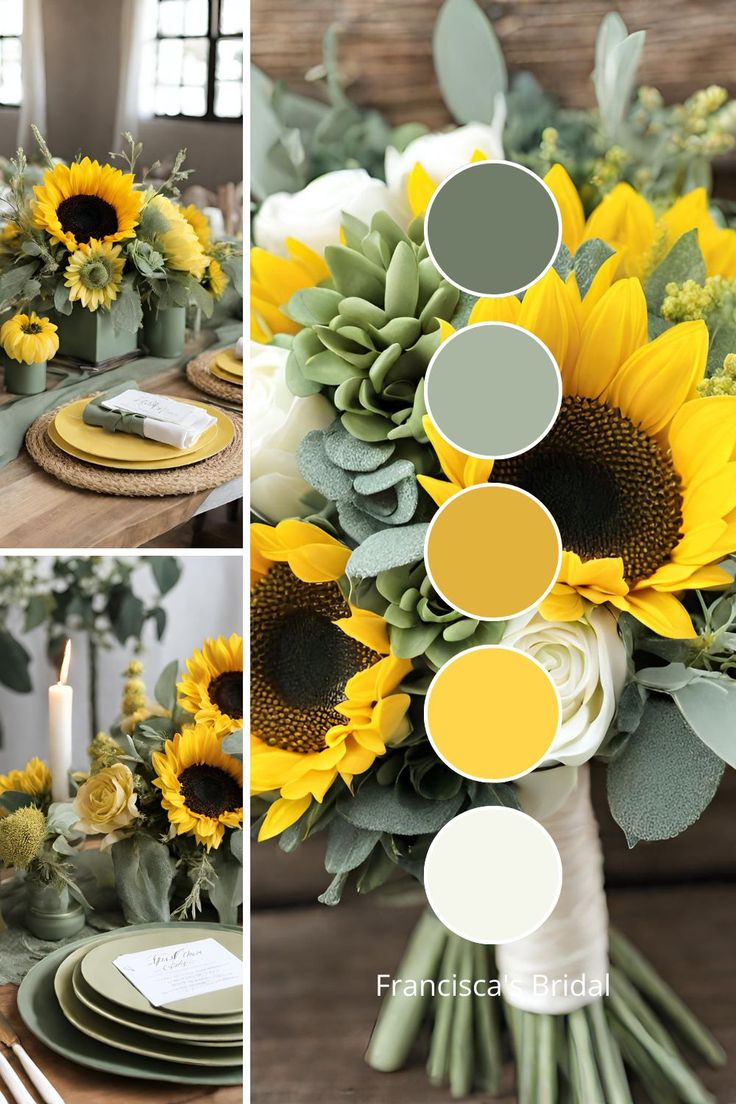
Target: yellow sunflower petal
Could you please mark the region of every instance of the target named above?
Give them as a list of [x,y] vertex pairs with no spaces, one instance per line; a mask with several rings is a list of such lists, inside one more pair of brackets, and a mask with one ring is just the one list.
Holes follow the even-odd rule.
[[554,269],[550,269],[547,274],[526,292],[519,315],[519,325],[537,335],[548,348],[559,366],[564,384],[575,363],[579,345],[579,320],[576,301]]
[[351,614],[349,618],[338,619],[334,623],[343,633],[368,647],[379,654],[387,654],[390,648],[386,620],[372,611],[360,609],[350,605]]
[[416,163],[410,171],[407,182],[407,193],[411,211],[415,217],[425,212],[436,189],[437,185],[421,164]]
[[291,801],[284,798],[280,798],[273,802],[268,811],[258,834],[258,841],[262,842],[278,835],[297,821],[313,801],[310,795],[306,795],[299,799]]
[[620,368],[634,352],[647,343],[647,306],[641,282],[634,278],[619,280],[604,294],[583,325],[579,353],[575,364],[566,382],[570,393],[597,399],[609,386]]
[[675,639],[692,639],[696,634],[690,616],[680,601],[672,594],[651,589],[631,592],[624,596],[614,596],[609,600],[617,609],[630,613],[654,632],[666,638]]
[[521,301],[513,296],[494,298],[480,298],[475,302],[468,319],[468,325],[484,322],[500,322],[518,324],[521,311]]
[[564,167],[560,164],[554,164],[543,179],[554,195],[559,207],[562,220],[562,240],[574,256],[583,239],[585,223],[583,208],[578,192],[572,180]]

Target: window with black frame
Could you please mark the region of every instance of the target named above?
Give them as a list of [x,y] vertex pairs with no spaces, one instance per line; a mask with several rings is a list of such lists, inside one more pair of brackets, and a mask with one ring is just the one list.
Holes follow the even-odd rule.
[[16,0],[0,0],[0,107],[17,107],[21,104],[22,92],[21,67],[21,38],[23,27],[23,4]]
[[241,120],[243,111],[243,0],[158,0],[156,17],[154,112],[158,116],[223,120]]

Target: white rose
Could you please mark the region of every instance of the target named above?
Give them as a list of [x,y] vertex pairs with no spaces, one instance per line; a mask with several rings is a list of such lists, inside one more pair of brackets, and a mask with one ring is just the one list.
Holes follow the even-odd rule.
[[371,177],[365,169],[347,169],[328,173],[312,181],[302,190],[293,194],[284,192],[272,194],[262,204],[253,221],[253,237],[256,245],[280,256],[287,256],[286,238],[293,237],[321,255],[327,245],[340,243],[341,216],[344,211],[368,224],[377,211],[384,210],[394,217],[406,221],[403,206],[396,203],[384,182]]
[[600,606],[591,608],[584,619],[571,622],[546,621],[539,615],[525,615],[510,621],[502,642],[532,656],[547,670],[558,690],[562,707],[561,726],[544,764],[557,763],[578,766],[587,761],[597,752],[610,726],[626,677],[626,649],[619,635],[615,618],[606,608]]
[[310,488],[298,472],[295,454],[304,436],[312,430],[326,428],[335,419],[335,411],[327,399],[320,394],[301,399],[291,394],[285,382],[285,366],[289,351],[276,346],[251,342],[249,377],[251,444],[251,503],[257,513],[273,522],[299,515],[302,510],[300,499]]
[[500,94],[496,101],[494,119],[492,125],[472,123],[448,131],[423,135],[408,144],[402,152],[390,147],[386,150],[385,163],[385,172],[387,184],[392,195],[405,197],[408,177],[415,164],[420,163],[431,178],[438,184],[456,170],[470,163],[474,153],[478,150],[485,154],[488,159],[504,159],[502,138],[506,115],[505,100]]

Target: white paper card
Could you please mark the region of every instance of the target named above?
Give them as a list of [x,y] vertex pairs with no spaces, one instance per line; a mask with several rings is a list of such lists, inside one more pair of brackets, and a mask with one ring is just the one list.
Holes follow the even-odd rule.
[[196,941],[178,944],[122,955],[114,960],[114,964],[123,975],[155,1007],[217,991],[242,985],[243,969],[241,961],[212,937]]
[[129,389],[101,402],[104,407],[179,425],[197,424],[204,419],[208,420],[208,415],[200,408],[176,401],[166,396],[152,394],[133,389]]

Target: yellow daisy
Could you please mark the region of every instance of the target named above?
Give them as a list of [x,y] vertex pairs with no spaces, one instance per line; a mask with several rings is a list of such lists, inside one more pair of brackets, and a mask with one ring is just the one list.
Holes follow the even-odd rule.
[[428,418],[424,424],[447,479],[418,478],[438,505],[460,488],[489,480],[516,485],[536,495],[549,509],[560,527],[564,551],[559,581],[540,609],[551,620],[573,620],[583,615],[585,600],[625,610],[664,637],[685,638],[695,635],[690,617],[677,595],[684,590],[725,585],[731,576],[715,564],[736,550],[736,397],[695,398],[707,360],[708,332],[703,321],[681,323],[648,342],[646,300],[638,278],[621,279],[600,294],[611,272],[597,279],[582,302],[573,278],[564,283],[553,269],[526,293],[522,302],[513,297],[477,301],[468,322],[507,321],[531,330],[547,344],[561,369],[564,395],[559,416],[548,436],[530,451],[510,460],[476,461],[443,442]]
[[190,274],[200,282],[210,261],[202,246],[195,231],[184,216],[180,207],[163,195],[155,195],[147,202],[166,222],[167,228],[158,234],[158,241],[168,264],[172,269]]
[[193,204],[180,208],[181,213],[195,232],[200,244],[205,251],[209,251],[211,244],[211,232],[209,220],[204,212]]
[[736,230],[719,228],[709,212],[707,192],[702,188],[697,188],[677,200],[660,214],[626,182],[616,185],[586,219],[577,189],[563,166],[556,163],[544,178],[558,202],[562,218],[564,243],[573,254],[585,240],[600,238],[616,250],[620,258],[619,276],[634,276],[645,279],[684,233],[697,229],[699,244],[709,275],[736,276]]
[[219,262],[215,258],[211,258],[205,276],[205,285],[215,299],[220,299],[230,281]]
[[66,246],[71,252],[91,240],[114,242],[134,237],[144,197],[141,192],[134,190],[134,174],[125,174],[108,164],[102,165],[86,157],[80,162],[75,162],[70,166],[59,164],[46,171],[42,185],[34,186],[35,200],[33,207],[34,224],[48,233],[52,239]]
[[287,238],[286,243],[289,254],[288,258],[279,257],[257,247],[251,250],[251,335],[253,340],[268,344],[276,333],[296,334],[302,327],[287,316],[282,309],[297,291],[315,286],[328,279],[330,274],[324,259],[308,247],[292,238]]
[[350,552],[342,543],[307,522],[285,520],[275,527],[252,525],[252,561],[254,581],[251,611],[251,783],[252,793],[277,793],[258,835],[262,841],[278,834],[298,820],[314,800],[321,803],[338,776],[350,788],[354,776],[365,772],[389,745],[400,742],[409,734],[409,696],[398,688],[412,667],[411,661],[398,659],[390,651],[386,623],[379,615],[350,606],[339,586]]
[[209,723],[220,737],[242,728],[243,718],[243,637],[233,633],[229,638],[221,637],[205,640],[201,651],[196,650],[187,662],[187,672],[177,687],[179,704],[194,715],[196,723]]
[[40,317],[33,311],[29,314],[17,314],[5,322],[0,329],[0,343],[9,359],[26,364],[37,364],[53,358],[58,350],[59,344],[57,333],[57,326],[46,317]]
[[152,784],[162,791],[162,805],[178,835],[193,835],[197,843],[206,847],[208,851],[219,848],[226,828],[240,829],[243,818],[243,769],[239,760],[225,753],[215,732],[209,724],[195,724],[165,743],[164,751],[153,753],[152,762],[157,776]]
[[125,260],[121,255],[122,249],[120,245],[93,240],[81,245],[70,257],[65,273],[65,284],[69,289],[69,298],[72,302],[79,301],[84,308],[94,312],[100,307],[107,310],[117,297],[121,285]]
[[51,774],[49,768],[39,758],[35,757],[28,761],[23,770],[15,770],[6,775],[0,775],[0,796],[8,791],[26,793],[39,798],[50,795],[51,789]]

